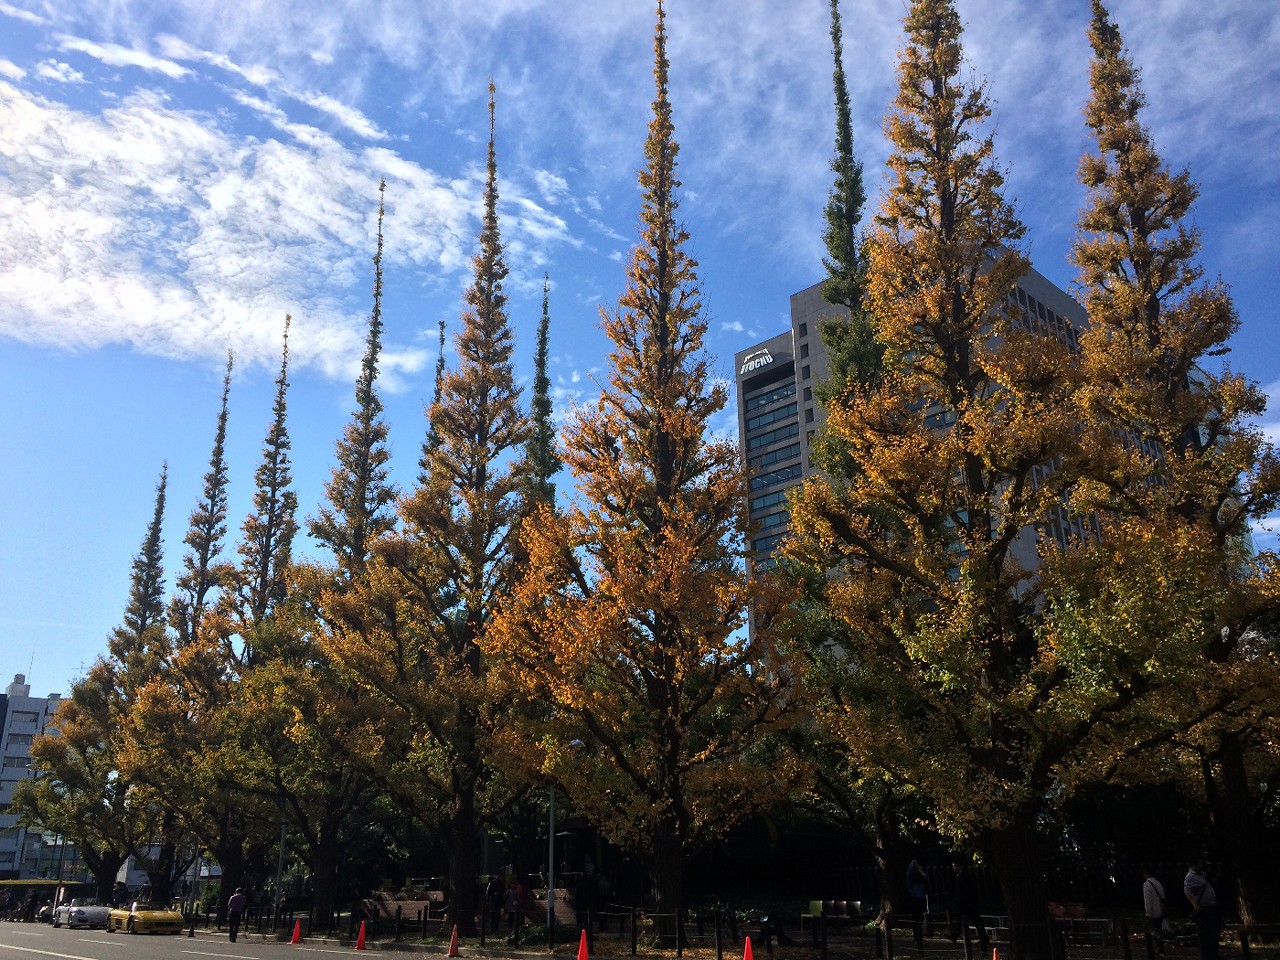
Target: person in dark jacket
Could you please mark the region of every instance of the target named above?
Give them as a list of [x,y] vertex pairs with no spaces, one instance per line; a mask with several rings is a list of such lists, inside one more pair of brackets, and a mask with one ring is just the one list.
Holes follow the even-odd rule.
[[967,927],[972,926],[976,929],[980,948],[984,956],[990,953],[990,944],[987,932],[980,915],[980,906],[981,900],[975,876],[971,868],[964,866],[957,860],[952,866],[953,884],[952,911],[952,941],[965,936]]
[[228,900],[227,905],[227,913],[230,943],[236,942],[247,904],[247,899],[242,888],[237,888]]

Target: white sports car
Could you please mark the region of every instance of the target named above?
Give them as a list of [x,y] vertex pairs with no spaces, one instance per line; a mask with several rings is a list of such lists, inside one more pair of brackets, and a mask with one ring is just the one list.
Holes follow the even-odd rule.
[[110,907],[93,898],[75,898],[60,905],[53,912],[52,923],[54,927],[85,928],[100,927],[106,929]]

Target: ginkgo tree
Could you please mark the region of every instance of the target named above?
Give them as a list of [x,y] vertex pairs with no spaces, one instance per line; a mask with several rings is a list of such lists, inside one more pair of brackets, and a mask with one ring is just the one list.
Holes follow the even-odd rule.
[[[1250,555],[1247,526],[1280,504],[1280,461],[1256,424],[1267,403],[1264,393],[1223,361],[1240,322],[1225,283],[1207,278],[1197,260],[1201,239],[1189,217],[1199,192],[1188,171],[1169,169],[1140,117],[1147,98],[1118,28],[1101,0],[1093,0],[1089,38],[1093,55],[1085,120],[1097,147],[1081,161],[1080,177],[1088,192],[1073,253],[1090,322],[1081,340],[1082,386],[1076,397],[1082,449],[1071,469],[1080,476],[1072,507],[1097,519],[1100,539],[1054,567],[1053,608],[1063,646],[1074,646],[1079,636],[1109,632],[1118,647],[1168,622],[1166,617],[1133,617],[1148,604],[1168,599],[1181,614],[1185,649],[1159,666],[1166,680],[1184,663],[1193,682],[1177,685],[1169,707],[1194,725],[1178,742],[1191,751],[1218,836],[1218,856],[1235,876],[1240,918],[1246,922],[1280,917],[1272,871],[1257,856],[1259,827],[1248,756],[1268,753],[1267,722],[1274,718],[1280,685],[1274,642],[1277,578],[1275,555]],[[1107,770],[1135,759],[1144,764],[1165,738],[1159,725],[1149,737],[1120,737],[1100,759]],[[1273,751],[1264,769],[1276,770]]]
[[438,397],[431,407],[429,442],[423,446],[419,483],[399,501],[399,529],[370,544],[372,556],[363,575],[343,594],[326,592],[323,649],[361,686],[371,710],[367,751],[394,802],[418,821],[441,829],[448,856],[448,895],[452,920],[464,935],[475,927],[479,865],[475,839],[482,820],[510,801],[512,793],[498,763],[512,698],[481,649],[499,605],[515,576],[514,527],[523,509],[527,465],[521,454],[530,432],[529,419],[520,407],[513,362],[514,340],[504,288],[508,270],[499,224],[494,86],[490,85],[488,155],[481,231],[456,346],[457,367],[440,375]]
[[[575,807],[615,843],[648,857],[664,934],[672,935],[683,900],[682,864],[690,851],[769,802],[789,781],[786,764],[767,765],[757,753],[766,734],[787,721],[798,703],[789,694],[794,676],[781,657],[767,591],[750,580],[743,565],[747,522],[743,475],[734,443],[710,437],[709,420],[726,404],[725,388],[711,379],[702,346],[706,330],[694,262],[685,249],[689,234],[677,218],[677,151],[668,86],[664,14],[659,2],[654,44],[656,93],[641,172],[640,238],[629,259],[626,289],[615,310],[602,313],[602,327],[612,343],[607,382],[595,406],[574,411],[564,431],[562,458],[576,480],[577,495],[560,515],[545,506],[523,525],[522,545],[530,560],[487,647],[509,664],[515,685],[544,706],[543,770],[566,790]],[[759,602],[753,632],[745,629],[753,592]]]

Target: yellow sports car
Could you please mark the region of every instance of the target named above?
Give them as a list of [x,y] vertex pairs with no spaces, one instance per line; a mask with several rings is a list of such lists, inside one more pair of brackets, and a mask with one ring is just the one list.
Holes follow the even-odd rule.
[[184,917],[179,911],[145,901],[136,901],[128,906],[112,908],[108,915],[106,931],[110,933],[123,930],[132,933],[163,933],[180,934],[184,928]]

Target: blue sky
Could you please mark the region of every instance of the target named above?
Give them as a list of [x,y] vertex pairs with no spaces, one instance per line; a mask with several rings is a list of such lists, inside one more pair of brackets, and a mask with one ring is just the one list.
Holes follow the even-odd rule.
[[[127,600],[129,565],[145,531],[162,462],[171,471],[165,541],[169,584],[180,567],[185,527],[208,462],[226,351],[237,354],[229,428],[232,535],[244,518],[268,420],[284,313],[292,313],[290,417],[295,481],[304,517],[315,512],[351,402],[370,296],[377,180],[387,178],[384,390],[397,480],[411,483],[432,385],[438,320],[454,332],[479,226],[488,78],[497,84],[501,224],[511,270],[510,309],[528,377],[544,273],[551,275],[552,369],[558,412],[594,397],[606,348],[597,309],[616,302],[637,218],[636,177],[651,97],[652,2],[625,0],[250,0],[226,4],[195,0],[0,0],[0,676],[26,672],[36,693],[65,691],[101,651]],[[789,295],[821,278],[820,232],[833,140],[827,0],[670,0],[667,17],[685,217],[700,266],[715,370],[728,379],[734,351],[786,328]],[[1252,0],[1113,0],[1112,9],[1144,74],[1148,122],[1167,161],[1190,168],[1202,191],[1194,216],[1204,235],[1203,265],[1231,285],[1243,324],[1229,362],[1280,400],[1280,343],[1272,324],[1280,259],[1280,5]],[[989,84],[997,149],[1038,270],[1066,288],[1074,279],[1067,255],[1082,194],[1074,173],[1087,142],[1080,112],[1087,93],[1087,0],[959,0],[972,72]],[[883,181],[881,118],[892,96],[902,3],[843,0],[846,60],[855,114],[855,138],[875,207]],[[1280,440],[1280,414],[1270,409],[1263,427]],[[735,429],[728,409],[717,427]]]

